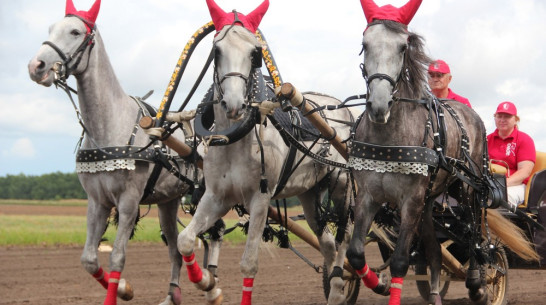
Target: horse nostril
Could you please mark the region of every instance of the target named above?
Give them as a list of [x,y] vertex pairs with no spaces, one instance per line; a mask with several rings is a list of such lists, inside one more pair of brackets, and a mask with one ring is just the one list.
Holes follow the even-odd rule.
[[388,103],[388,107],[390,108],[392,106],[393,102],[391,99]]
[[45,62],[41,61],[39,61],[39,64],[37,66],[37,70],[41,70],[45,68]]
[[226,111],[228,110],[227,106],[227,102],[223,100],[220,102],[220,104],[223,110],[224,109]]

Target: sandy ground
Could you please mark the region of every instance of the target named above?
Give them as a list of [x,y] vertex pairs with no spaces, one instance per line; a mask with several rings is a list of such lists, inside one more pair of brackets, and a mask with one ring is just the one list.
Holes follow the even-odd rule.
[[[102,304],[106,295],[105,291],[81,266],[79,259],[82,247],[62,246],[60,247],[0,247],[0,305],[31,304],[49,305],[70,304]],[[305,305],[326,304],[322,290],[322,275],[316,272],[290,250],[278,248],[275,244],[263,244],[260,254],[260,269],[255,281],[253,299],[253,304],[300,304]],[[129,243],[125,269],[122,275],[134,286],[135,298],[128,302],[119,300],[117,304],[158,304],[165,298],[168,289],[169,265],[166,247],[162,244]],[[546,270],[520,270],[510,269],[509,274],[508,304],[545,304]],[[239,263],[244,246],[224,244],[219,265],[220,284],[224,292],[224,304],[240,304],[242,279],[239,269]],[[0,214],[21,214],[85,215],[85,208],[18,207],[0,206]],[[181,283],[184,304],[205,304],[203,293],[195,289],[188,280],[183,269]],[[452,282],[444,302],[448,305],[461,304],[470,304],[467,298],[467,292],[463,282]],[[404,284],[401,304],[426,304],[419,295],[414,281],[407,280]],[[389,298],[377,295],[362,286],[357,304],[387,304]],[[298,243],[295,248],[317,265],[323,264],[319,252],[306,244]],[[370,264],[380,262],[378,252],[371,248],[367,255]],[[99,258],[102,266],[108,269],[108,252],[100,254]],[[202,262],[203,252],[201,248],[196,252],[198,259]]]

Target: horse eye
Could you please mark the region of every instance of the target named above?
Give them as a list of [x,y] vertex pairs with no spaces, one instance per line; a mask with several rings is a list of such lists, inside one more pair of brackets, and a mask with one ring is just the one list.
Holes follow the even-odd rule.
[[408,47],[407,44],[405,44],[400,47],[400,52],[402,53],[406,51]]
[[74,29],[73,29],[70,34],[74,36],[79,36],[80,34],[80,32],[78,30]]

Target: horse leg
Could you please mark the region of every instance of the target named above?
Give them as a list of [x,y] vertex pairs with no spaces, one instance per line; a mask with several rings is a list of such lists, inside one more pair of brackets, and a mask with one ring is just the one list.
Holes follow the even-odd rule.
[[328,300],[328,304],[346,304],[347,301],[343,290],[345,287],[345,283],[342,278],[343,274],[343,270],[345,262],[346,254],[351,237],[353,228],[348,216],[349,207],[352,201],[353,189],[348,183],[345,190],[340,189],[333,192],[333,200],[339,215],[344,221],[340,222],[345,225],[338,226],[337,230],[338,230],[335,241],[336,241],[336,246],[339,242],[339,234],[343,234],[343,238],[341,242],[337,247],[337,254],[335,258],[333,271],[330,276],[330,294]]
[[245,203],[245,207],[249,212],[250,216],[248,234],[244,252],[241,260],[240,269],[243,276],[243,287],[241,305],[251,305],[253,282],[258,270],[258,263],[259,249],[267,217],[269,203],[271,198],[269,193],[256,192],[249,203]]
[[119,215],[118,228],[112,251],[110,255],[110,272],[107,293],[104,303],[104,305],[116,305],[117,303],[118,291],[119,293],[119,297],[125,300],[130,300],[133,296],[132,289],[125,280],[121,278],[121,273],[124,268],[126,253],[125,253],[128,242],[133,231],[136,219],[138,215],[139,205],[134,199],[135,197],[131,191],[126,191],[121,197],[117,207]]
[[403,281],[409,267],[409,251],[413,241],[423,210],[422,201],[414,200],[410,198],[401,204],[401,222],[399,236],[393,253],[391,257],[390,268],[391,274],[392,276],[391,281],[389,305],[400,305],[401,296]]
[[213,274],[207,270],[203,271],[198,264],[195,258],[194,248],[196,236],[203,233],[209,228],[212,227],[217,220],[229,211],[230,206],[226,204],[217,204],[223,201],[216,198],[209,192],[205,191],[205,193],[200,201],[195,213],[187,227],[178,235],[177,246],[186,265],[189,279],[198,289],[210,292],[206,295],[208,304],[220,304],[222,300],[221,288],[218,288]]
[[106,228],[108,218],[111,210],[99,204],[94,198],[90,196],[88,201],[87,218],[87,236],[82,255],[80,259],[81,263],[85,270],[89,273],[106,289],[108,289],[109,274],[99,265],[97,253],[99,244]]
[[168,295],[165,300],[158,305],[181,305],[181,290],[179,286],[180,269],[182,265],[182,259],[181,255],[178,251],[177,246],[178,228],[177,224],[178,198],[158,205],[160,225],[162,231],[165,236],[168,248],[171,265],[171,275],[168,293]]
[[[211,237],[209,249],[208,262],[207,270],[211,273],[215,280],[215,283],[217,283],[217,271],[221,245],[223,241],[223,237],[225,229],[225,225],[222,219],[219,219],[213,227],[214,231]],[[206,292],[206,300],[214,300],[213,304],[221,304],[223,297],[221,293],[221,289],[213,289]]]
[[[309,226],[317,237],[318,239],[320,250],[324,260],[325,272],[331,275],[334,267],[334,259],[336,255],[336,250],[334,238],[327,228],[320,228],[317,221],[318,219],[316,204],[317,200],[322,200],[324,195],[324,191],[317,195],[315,187],[311,189],[311,190],[305,193],[298,195],[298,199],[300,200],[304,212],[305,218]],[[330,295],[332,295],[332,291],[330,288]]]
[[420,231],[423,243],[423,247],[425,252],[426,258],[430,266],[431,276],[430,286],[431,288],[428,303],[436,305],[441,305],[442,303],[440,293],[440,274],[442,266],[442,255],[440,246],[436,236],[434,225],[432,221],[432,214],[434,199],[433,199],[426,203],[426,204],[422,222],[422,227]]
[[[388,284],[378,278],[378,277],[369,267],[366,262],[364,248],[366,237],[370,229],[374,217],[381,205],[381,204],[373,202],[371,196],[364,191],[360,191],[357,195],[355,209],[354,211],[355,215],[353,234],[347,252],[347,257],[351,266],[353,267],[362,280],[365,286],[371,289],[378,294],[388,295],[389,291]],[[362,186],[358,185],[360,190],[365,190]]]

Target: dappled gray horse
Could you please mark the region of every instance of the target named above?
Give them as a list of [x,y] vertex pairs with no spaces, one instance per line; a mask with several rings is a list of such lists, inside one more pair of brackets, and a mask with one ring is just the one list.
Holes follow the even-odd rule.
[[[392,275],[389,304],[399,304],[402,285],[409,266],[409,250],[415,234],[421,225],[421,236],[432,271],[430,302],[440,303],[439,292],[439,271],[441,267],[441,255],[432,224],[432,200],[443,191],[448,183],[448,175],[444,170],[439,171],[433,186],[429,185],[433,172],[428,170],[438,165],[435,149],[433,124],[436,117],[430,117],[428,108],[416,102],[403,102],[398,98],[419,99],[428,95],[426,91],[426,66],[430,60],[424,55],[422,38],[407,31],[407,25],[416,11],[421,1],[411,1],[398,11],[391,6],[380,8],[371,1],[361,1],[369,24],[363,37],[364,63],[362,68],[369,94],[365,113],[357,128],[350,161],[359,190],[355,211],[355,230],[348,254],[349,262],[363,277],[364,283],[378,293],[386,293],[387,284],[379,281],[373,272],[369,272],[364,255],[364,241],[374,217],[384,201],[396,204],[401,214],[399,238],[391,258],[390,269]],[[483,161],[483,145],[485,129],[478,115],[469,108],[459,103],[449,103],[450,107],[461,117],[456,122],[454,115],[445,115],[445,122],[450,133],[445,149],[447,155],[458,159],[461,155],[461,132],[457,125],[461,123],[468,128],[469,152],[479,171]],[[392,161],[373,158],[380,153],[385,157],[390,156]],[[416,160],[406,159],[406,154]],[[424,204],[425,197],[429,202]]]
[[[350,153],[349,165],[353,170],[358,189],[355,210],[355,224],[353,236],[347,254],[350,263],[361,276],[365,285],[378,293],[390,294],[390,305],[399,304],[403,281],[409,267],[409,251],[415,235],[419,233],[431,271],[431,287],[429,303],[442,304],[439,294],[439,274],[441,266],[441,249],[436,238],[432,218],[432,209],[435,198],[446,191],[462,205],[472,233],[468,245],[469,250],[481,245],[481,206],[488,197],[484,175],[487,158],[485,128],[477,113],[465,105],[455,101],[437,101],[427,89],[426,74],[430,60],[424,52],[422,37],[408,31],[407,26],[420,5],[421,0],[411,0],[400,9],[389,5],[379,7],[371,0],[361,0],[368,23],[363,39],[364,61],[362,71],[368,91],[365,114],[359,120]],[[368,267],[364,254],[365,239],[375,215],[386,201],[397,206],[401,219],[400,230],[395,249],[390,262],[391,286],[381,280]],[[479,305],[487,302],[476,256],[471,255],[466,281],[470,298]],[[509,225],[498,234],[518,235]],[[533,252],[524,238],[521,242],[531,256]]]
[[[189,278],[201,289],[207,291],[206,296],[209,303],[221,303],[222,295],[214,274],[199,267],[195,262],[194,243],[197,236],[202,233],[236,205],[242,205],[250,216],[246,246],[241,262],[241,271],[243,275],[242,304],[251,304],[253,282],[258,270],[258,252],[268,213],[268,208],[271,200],[296,196],[300,199],[308,223],[317,235],[328,272],[332,272],[335,265],[341,273],[345,251],[341,246],[337,257],[334,239],[329,232],[319,228],[316,217],[316,201],[321,199],[327,188],[317,188],[318,183],[333,169],[306,157],[293,172],[282,191],[274,196],[279,185],[279,177],[289,150],[282,137],[271,121],[264,125],[252,120],[256,113],[254,102],[261,102],[255,94],[257,88],[264,87],[264,79],[259,71],[262,59],[262,46],[254,34],[269,4],[267,0],[247,16],[236,12],[226,13],[210,0],[208,4],[217,32],[214,40],[215,58],[214,85],[214,135],[205,136],[205,142],[225,141],[224,145],[211,145],[203,159],[206,190],[189,225],[179,234],[178,247],[187,265]],[[252,121],[249,131],[235,142],[221,133],[245,121]],[[337,99],[318,94],[310,94],[305,97],[320,105],[340,103]],[[341,274],[336,279],[337,285],[330,291],[330,297],[337,303],[343,303]],[[343,139],[349,136],[349,126],[335,121],[329,121]],[[350,112],[345,109],[326,116],[348,122],[352,120]],[[345,204],[345,183],[339,183],[343,186],[333,193],[337,204]],[[344,162],[342,157],[332,148],[329,152],[331,160]],[[321,144],[313,150],[314,154],[325,147]],[[348,179],[346,170],[339,179]],[[302,153],[297,152],[296,160],[301,159]],[[199,123],[196,117],[196,132]]]
[[[81,260],[85,269],[108,290],[104,305],[116,304],[116,297],[132,299],[132,290],[126,281],[119,278],[124,267],[127,244],[139,215],[139,204],[158,203],[160,224],[168,245],[171,264],[171,274],[168,295],[162,304],[180,304],[179,276],[182,260],[176,246],[178,233],[177,214],[180,198],[189,190],[191,181],[182,181],[164,169],[158,168],[157,183],[146,186],[154,168],[153,155],[157,152],[152,148],[136,153],[149,142],[149,137],[137,128],[139,118],[147,112],[146,107],[134,98],[127,95],[120,86],[109,60],[100,34],[94,25],[100,6],[100,0],[95,2],[89,11],[77,11],[72,2],[68,0],[65,18],[51,26],[48,40],[41,46],[38,52],[28,65],[30,77],[39,84],[49,86],[57,79],[74,75],[77,80],[78,99],[85,136],[77,157],[77,168],[79,179],[88,196],[87,227],[87,237]],[[107,225],[112,208],[116,209],[119,215],[118,228],[110,259],[109,274],[98,264],[97,249]],[[174,167],[179,166],[180,171],[192,177],[194,170],[178,160]]]

